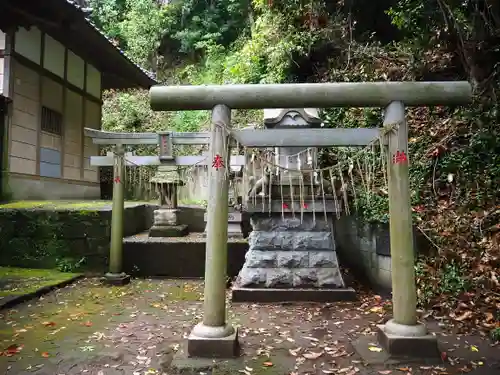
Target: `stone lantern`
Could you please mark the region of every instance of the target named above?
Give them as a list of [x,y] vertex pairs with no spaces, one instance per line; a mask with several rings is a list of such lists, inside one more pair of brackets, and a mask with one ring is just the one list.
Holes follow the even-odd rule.
[[150,228],[149,237],[173,237],[184,236],[188,234],[188,226],[184,224],[179,224],[177,215],[179,211],[177,201],[177,187],[185,184],[179,177],[176,166],[169,166],[163,165],[159,167],[157,172],[150,182],[158,188],[159,192],[159,202],[160,208],[154,211],[154,225]]

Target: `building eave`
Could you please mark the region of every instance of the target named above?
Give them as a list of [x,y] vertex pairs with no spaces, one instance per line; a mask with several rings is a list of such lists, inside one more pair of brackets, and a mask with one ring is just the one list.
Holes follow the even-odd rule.
[[149,88],[157,83],[152,73],[148,72],[137,65],[122,51],[113,44],[86,16],[85,12],[80,7],[70,0],[46,0],[42,2],[29,0],[1,0],[0,5],[0,28],[5,32],[10,31],[18,27],[30,27],[35,26],[63,44],[100,71],[102,75],[103,89]]

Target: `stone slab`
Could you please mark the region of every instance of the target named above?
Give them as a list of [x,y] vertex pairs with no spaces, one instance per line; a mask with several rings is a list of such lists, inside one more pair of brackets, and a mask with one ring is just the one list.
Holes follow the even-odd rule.
[[332,233],[329,231],[316,232],[306,231],[293,231],[277,232],[257,231],[253,230],[248,239],[250,250],[294,250],[298,251],[313,250],[335,250],[335,244]]
[[240,357],[228,359],[200,358],[189,357],[184,349],[174,354],[171,359],[167,358],[166,362],[162,357],[162,369],[166,374],[175,375],[189,375],[212,374],[219,371],[222,373],[237,373],[239,368],[244,368],[244,357]]
[[283,218],[280,214],[274,214],[270,218],[268,214],[253,214],[249,221],[252,226],[252,229],[256,231],[277,231],[281,232],[286,231],[332,231],[331,217],[325,220],[323,216],[314,218],[311,213],[304,214],[302,219],[300,213],[294,217],[290,214],[286,214]]
[[380,345],[388,354],[391,358],[396,359],[400,358],[405,360],[412,359],[440,358],[440,354],[437,337],[431,334],[427,334],[422,336],[415,336],[411,337],[395,335],[385,332],[384,325],[377,325],[377,337]]
[[247,267],[251,260],[247,261],[239,273],[235,284],[240,287],[247,288],[287,289],[292,288],[304,289],[313,288],[339,289],[345,286],[340,270],[338,266],[323,268],[273,268]]
[[[439,358],[420,358],[398,357],[393,356],[378,344],[376,336],[372,335],[367,336],[362,336],[358,338],[352,343],[353,347],[356,352],[367,366],[386,365],[396,365],[400,364],[405,365],[411,364],[432,365],[442,364],[442,360]],[[374,346],[380,348],[380,351],[375,351],[368,349]]]
[[189,357],[206,358],[232,358],[240,356],[240,347],[238,337],[238,329],[235,327],[234,333],[230,336],[219,338],[205,338],[197,336],[191,333],[188,338],[187,352]]
[[318,302],[322,303],[348,301],[357,301],[357,296],[355,290],[351,288],[331,289],[297,289],[259,288],[242,288],[236,287],[232,289],[232,302],[250,302],[273,303],[300,302]]
[[149,235],[151,237],[182,237],[188,235],[189,231],[187,225],[183,224],[182,225],[172,226],[154,226],[150,228]]

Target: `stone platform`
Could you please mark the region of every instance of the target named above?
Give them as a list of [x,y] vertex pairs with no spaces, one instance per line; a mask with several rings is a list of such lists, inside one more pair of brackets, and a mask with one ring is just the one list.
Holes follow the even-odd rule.
[[[202,233],[192,233],[182,237],[149,237],[147,231],[137,235],[126,237],[123,242],[123,253],[124,271],[134,276],[184,278],[203,278],[205,274],[205,261],[206,239]],[[229,239],[228,244],[227,275],[231,277],[236,276],[243,265],[248,246],[247,240],[242,239]]]
[[245,264],[239,273],[233,289],[233,298],[235,302],[294,302],[321,302],[347,300],[351,301],[356,298],[354,290],[347,288],[341,274],[337,258],[331,218],[318,217],[307,213],[301,219],[290,214],[284,215],[253,214],[251,220],[253,231],[249,237],[249,249],[245,257]]

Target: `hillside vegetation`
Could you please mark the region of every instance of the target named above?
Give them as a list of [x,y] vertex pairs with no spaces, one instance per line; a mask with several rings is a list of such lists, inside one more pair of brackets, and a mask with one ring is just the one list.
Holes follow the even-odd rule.
[[[148,0],[90,0],[94,22],[138,63],[155,72],[161,81],[173,84],[321,82],[452,80],[469,80],[474,88],[474,104],[464,108],[415,108],[409,110],[412,201],[416,225],[432,242],[435,252],[430,256],[419,259],[417,266],[419,303],[436,314],[456,320],[458,327],[478,327],[500,338],[499,242],[500,238],[500,175],[499,108],[498,104],[500,60],[500,4],[492,0],[306,0],[173,0],[169,2]],[[152,113],[149,108],[147,92],[107,93],[104,106],[104,125],[110,130],[144,131],[171,128],[181,131],[194,131],[206,127],[209,114],[204,112]],[[328,126],[360,127],[380,124],[380,111],[371,109],[330,109],[323,112],[323,117]],[[366,221],[387,221],[387,198],[381,190],[371,192],[369,203],[360,196],[358,208]],[[262,114],[257,110],[236,113],[235,127],[260,122]]]

